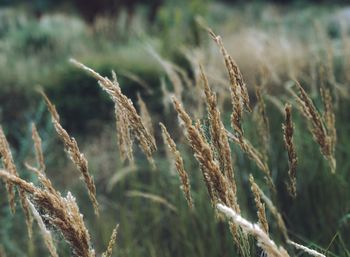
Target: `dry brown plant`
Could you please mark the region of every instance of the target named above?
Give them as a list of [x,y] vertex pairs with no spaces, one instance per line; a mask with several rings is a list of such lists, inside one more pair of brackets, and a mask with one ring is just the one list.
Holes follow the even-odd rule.
[[270,170],[267,163],[264,160],[264,158],[262,154],[244,137],[238,137],[230,132],[226,131],[227,134],[229,139],[233,141],[234,143],[238,144],[243,152],[246,153],[249,158],[254,161],[260,170],[264,173],[265,177],[265,179],[271,190],[271,191],[275,193],[276,191],[274,183],[272,179]]
[[92,69],[77,61],[73,59],[69,60],[77,67],[85,71],[93,77],[98,80],[100,87],[109,94],[115,104],[115,108],[120,108],[122,105],[122,111],[125,112],[125,117],[128,118],[128,125],[131,129],[133,135],[137,138],[140,147],[147,157],[151,164],[153,163],[152,155],[157,149],[154,137],[150,133],[144,124],[141,118],[138,114],[131,100],[125,96],[122,92],[118,82],[115,76],[113,82],[106,77],[101,76],[100,74],[96,72]]
[[204,83],[204,90],[206,98],[207,112],[208,112],[210,129],[211,141],[213,145],[214,149],[215,156],[218,161],[220,165],[220,168],[226,177],[229,183],[234,195],[236,195],[236,184],[234,180],[234,174],[231,155],[231,151],[226,130],[220,116],[220,112],[217,106],[217,101],[215,93],[213,93],[209,85],[209,82],[205,74],[202,66],[200,66],[201,77]]
[[165,206],[170,210],[171,210],[176,213],[177,212],[177,208],[174,205],[164,198],[158,195],[153,194],[139,191],[135,190],[129,190],[131,191],[127,191],[126,194],[129,197],[138,197],[150,200],[150,201],[161,204]]
[[116,104],[115,109],[116,127],[118,147],[120,155],[121,161],[124,162],[128,159],[131,164],[134,164],[133,147],[133,141],[130,129],[129,118],[128,120],[127,114],[123,109],[123,107],[119,105],[118,107]]
[[[221,171],[219,162],[215,159],[215,155],[210,145],[203,134],[199,122],[193,125],[192,120],[180,103],[174,96],[173,99],[173,103],[183,126],[186,132],[186,136],[197,160],[200,166],[203,176],[211,201],[214,206],[218,203],[223,203],[233,209],[238,213],[240,213],[240,208],[238,204],[235,189],[229,179],[223,171]],[[235,224],[231,222],[230,224],[230,230],[236,245],[243,256],[249,256],[249,247],[247,247],[248,243],[246,235],[239,230]]]
[[236,132],[241,136],[243,135],[243,131],[241,123],[242,118],[244,109],[245,109],[251,112],[250,102],[247,87],[243,79],[243,76],[238,66],[233,59],[228,53],[223,44],[221,37],[216,35],[211,29],[208,29],[209,34],[216,43],[217,43],[224,58],[226,68],[229,75],[230,82],[231,98],[232,103],[233,107],[233,111],[231,117],[231,123]]
[[251,191],[253,192],[255,204],[257,208],[257,214],[260,226],[264,231],[267,234],[269,234],[269,227],[266,215],[265,208],[265,204],[262,203],[258,188],[257,184],[255,183],[254,178],[251,174],[249,177],[249,179],[251,186]]
[[260,197],[264,202],[266,206],[271,213],[275,219],[277,223],[277,226],[283,236],[283,239],[286,241],[290,240],[289,239],[288,235],[287,228],[281,214],[280,213],[277,208],[270,199],[271,198],[267,197],[260,187],[255,183],[255,191],[259,193]]
[[117,233],[119,225],[118,223],[114,229],[111,236],[107,249],[102,255],[102,257],[111,257],[112,255],[114,245],[115,247],[117,237]]
[[89,172],[88,166],[88,162],[84,155],[80,151],[77,143],[75,139],[69,135],[67,131],[64,129],[60,123],[60,118],[57,112],[55,107],[43,91],[40,92],[44,99],[46,103],[48,109],[51,114],[53,124],[58,135],[64,144],[65,150],[72,161],[75,164],[82,176],[88,191],[89,196],[94,208],[96,215],[99,215],[98,207],[98,203],[96,197],[96,189],[93,178]]
[[137,93],[138,105],[140,109],[140,115],[143,122],[145,126],[152,136],[154,139],[154,130],[152,122],[152,119],[148,109],[146,105],[139,92]]
[[268,160],[269,147],[270,143],[269,124],[269,122],[266,111],[266,108],[262,92],[263,89],[260,87],[256,87],[255,91],[257,100],[256,107],[257,105],[257,111],[254,116],[255,118],[258,131],[259,139],[261,143],[261,149],[263,157],[265,162]]
[[45,182],[43,183],[44,188],[40,188],[12,174],[5,170],[0,170],[0,177],[6,181],[14,184],[27,193],[35,206],[40,209],[42,213],[41,216],[44,220],[61,232],[65,240],[69,243],[74,256],[89,257],[95,257],[95,250],[91,247],[90,236],[83,220],[83,216],[80,212],[75,200],[75,199],[69,191],[66,197],[62,197],[60,193],[54,189],[49,181],[43,173],[40,173],[39,180]]
[[249,158],[253,160],[257,165],[264,173],[268,184],[273,192],[275,192],[275,187],[272,179],[270,170],[266,161],[263,154],[260,153],[244,136],[244,132],[242,126],[243,111],[246,110],[250,113],[252,111],[250,105],[248,90],[243,78],[243,76],[238,66],[233,59],[228,53],[223,44],[221,37],[216,35],[210,28],[206,28],[209,34],[218,45],[222,54],[224,58],[226,68],[229,75],[230,82],[231,100],[233,106],[233,110],[231,116],[231,123],[233,130],[234,128],[235,133],[228,133],[228,138],[232,140],[235,143],[239,145],[243,152],[247,154]]
[[193,201],[191,195],[191,190],[189,178],[187,173],[184,167],[183,158],[182,158],[180,153],[177,149],[176,144],[168,132],[164,124],[160,123],[161,128],[162,130],[162,134],[164,142],[168,147],[170,152],[171,152],[173,159],[175,159],[175,164],[176,170],[178,174],[182,184],[181,188],[184,194],[186,200],[190,208],[193,209],[194,205],[193,206]]
[[[14,176],[18,176],[17,168],[14,162],[10,147],[5,135],[1,126],[0,127],[0,154],[2,158],[3,166],[11,174]],[[20,188],[18,188],[19,196],[23,212],[24,212],[27,227],[28,235],[31,240],[32,237],[32,226],[33,220],[27,200],[27,197],[24,191]],[[15,192],[14,185],[10,181],[6,181],[6,186],[11,210],[14,215],[15,212]]]
[[331,98],[329,93],[324,93],[325,117],[326,121],[323,120],[320,114],[316,108],[313,102],[301,85],[296,81],[296,84],[299,91],[299,96],[293,91],[291,91],[295,98],[298,104],[299,109],[303,115],[311,124],[310,129],[311,132],[315,141],[319,144],[321,153],[329,163],[332,173],[335,173],[336,169],[335,148],[336,135],[335,130],[335,121],[333,111]]
[[31,202],[29,202],[29,205],[33,215],[37,222],[39,227],[45,244],[51,256],[52,257],[58,257],[57,251],[51,233],[46,227],[42,218],[39,213]]
[[296,171],[298,160],[296,152],[293,138],[294,130],[294,125],[292,121],[292,107],[290,104],[286,104],[285,107],[285,122],[282,126],[284,142],[288,155],[289,170],[288,171],[289,179],[289,183],[288,188],[290,195],[294,198],[295,198],[297,194],[296,189]]
[[32,139],[34,143],[36,161],[38,165],[38,169],[44,172],[46,168],[45,162],[44,161],[44,157],[42,147],[42,141],[40,137],[35,124],[33,122],[32,124]]

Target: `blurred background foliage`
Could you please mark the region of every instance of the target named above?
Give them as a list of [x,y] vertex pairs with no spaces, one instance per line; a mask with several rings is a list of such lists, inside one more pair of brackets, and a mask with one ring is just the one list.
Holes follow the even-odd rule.
[[[268,77],[268,91],[276,101],[267,101],[271,135],[270,163],[279,194],[277,199],[292,236],[307,245],[329,251],[329,256],[350,256],[350,165],[349,106],[347,96],[348,87],[350,10],[345,1],[276,0],[272,1],[156,0],[142,1],[132,0],[76,0],[72,1],[36,0],[0,0],[0,121],[9,139],[21,176],[36,180],[23,166],[24,161],[33,160],[30,123],[37,123],[43,139],[49,176],[64,195],[69,190],[75,194],[91,233],[96,248],[100,253],[105,248],[114,223],[120,223],[116,256],[208,256],[212,257],[237,256],[226,224],[215,219],[198,167],[191,154],[184,154],[186,167],[190,174],[196,208],[195,213],[189,210],[179,188],[179,180],[164,156],[165,151],[161,145],[156,157],[158,169],[152,172],[143,156],[136,149],[137,169],[121,164],[116,147],[113,104],[105,93],[100,90],[95,80],[73,67],[68,60],[73,57],[108,77],[114,69],[124,93],[135,102],[139,91],[152,114],[155,128],[160,120],[170,126],[172,135],[181,142],[180,129],[174,123],[175,117],[173,109],[165,104],[166,96],[163,88],[172,91],[173,87],[164,67],[164,61],[177,67],[183,81],[196,79],[195,67],[200,63],[204,64],[214,88],[218,92],[223,115],[229,128],[230,105],[219,96],[228,94],[222,89],[226,75],[220,54],[200,24],[209,24],[223,39],[228,49],[240,66],[252,92],[255,84],[263,83],[262,73]],[[331,175],[309,133],[305,131],[306,123],[295,111],[296,137],[300,161],[298,173],[298,198],[292,201],[285,188],[287,161],[282,139],[281,128],[283,117],[277,105],[288,100],[282,92],[286,81],[293,77],[299,78],[314,98],[318,98],[319,83],[330,85],[333,81],[318,74],[318,67],[323,67],[330,57],[332,62],[335,79],[344,94],[337,99],[337,124],[340,143],[337,148],[338,168],[337,175]],[[41,86],[56,105],[64,126],[75,137],[89,160],[89,164],[96,181],[99,200],[103,209],[100,219],[94,217],[84,189],[75,170],[67,159],[55,134],[43,102],[35,90]],[[0,198],[0,245],[9,256],[46,256],[46,251],[37,232],[31,243],[24,234],[24,222],[20,211],[12,218],[5,197]],[[263,179],[259,171],[238,149],[234,148],[240,200],[244,215],[256,221],[247,175],[251,173],[262,183]],[[132,189],[164,197],[175,209],[132,196]],[[248,119],[244,125],[249,136],[255,142],[259,141],[252,121]],[[189,106],[195,105],[196,99],[200,97],[189,90],[184,96]],[[70,255],[68,248],[57,235],[61,257]],[[186,144],[179,144],[182,152],[190,153]]]

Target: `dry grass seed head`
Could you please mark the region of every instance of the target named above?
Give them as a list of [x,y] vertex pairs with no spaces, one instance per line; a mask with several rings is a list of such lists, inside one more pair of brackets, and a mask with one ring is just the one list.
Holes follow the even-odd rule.
[[4,180],[15,184],[28,194],[31,196],[31,201],[44,212],[45,218],[47,222],[55,227],[60,231],[67,242],[69,243],[74,255],[84,257],[95,257],[95,252],[91,247],[90,236],[83,221],[83,217],[79,210],[74,197],[73,197],[69,191],[65,198],[63,197],[53,187],[51,190],[41,189],[35,186],[31,183],[29,183],[17,176],[11,174],[5,170],[0,170],[0,176]]
[[257,111],[255,117],[255,119],[257,123],[258,134],[262,145],[261,150],[262,148],[262,154],[265,161],[266,162],[268,158],[269,146],[270,141],[269,128],[269,121],[267,116],[265,103],[262,94],[262,88],[260,87],[256,87],[255,93],[256,91],[257,105]]
[[292,197],[296,198],[296,173],[297,163],[298,161],[296,152],[293,140],[294,128],[294,126],[292,120],[292,113],[291,108],[292,108],[290,104],[286,104],[285,107],[285,123],[282,125],[283,133],[285,148],[287,149],[288,157],[289,169],[288,173],[289,177],[289,183],[288,188],[290,193]]
[[155,140],[146,127],[143,123],[142,119],[137,113],[135,108],[131,100],[121,92],[121,89],[117,80],[115,78],[113,82],[106,77],[101,76],[100,74],[96,72],[92,69],[77,61],[71,58],[71,62],[77,67],[85,71],[93,77],[98,80],[100,87],[109,94],[116,106],[116,108],[122,106],[126,116],[130,122],[128,123],[132,130],[133,135],[137,138],[140,147],[147,157],[152,165],[152,154],[156,151],[157,147],[156,148]]
[[[222,203],[234,209],[238,213],[240,213],[240,209],[236,199],[236,195],[230,183],[225,175],[221,172],[219,164],[214,158],[214,154],[210,146],[202,133],[199,122],[197,122],[194,126],[191,119],[177,99],[174,96],[173,100],[174,106],[179,116],[182,121],[186,131],[186,136],[197,160],[200,166],[210,197],[211,201],[214,206],[218,203]],[[230,228],[233,238],[240,252],[245,256],[249,256],[248,252],[249,252],[248,248],[244,247],[247,243],[247,237],[239,231],[235,223],[231,223]]]
[[52,257],[58,257],[57,251],[54,243],[53,240],[51,233],[46,227],[42,218],[39,213],[34,206],[29,200],[29,205],[33,215],[37,222],[44,240],[44,242],[51,256]]
[[147,107],[139,92],[137,94],[139,109],[140,107],[140,114],[141,118],[143,121],[146,127],[154,139],[154,131],[153,127],[152,120],[151,116]]
[[235,197],[230,201],[235,205],[235,209],[237,212],[239,208],[237,203],[236,194],[237,188],[234,180],[233,161],[232,163],[231,151],[226,130],[220,116],[220,112],[217,106],[216,96],[210,88],[208,80],[205,74],[202,66],[200,66],[201,77],[203,81],[204,85],[204,93],[205,91],[207,109],[209,117],[210,130],[211,138],[214,149],[217,154],[215,156],[219,163],[220,167],[230,186],[230,189],[234,192],[230,195]]
[[119,106],[115,105],[116,130],[119,153],[120,153],[120,157],[123,163],[125,160],[129,160],[130,164],[134,164],[133,147],[133,142],[131,134],[129,120],[127,116],[125,111],[123,111],[123,107],[119,105]]
[[330,90],[328,89],[321,88],[321,94],[324,107],[323,120],[324,118],[325,123],[330,139],[330,146],[332,154],[334,155],[335,151],[335,146],[337,141],[337,137],[335,119],[335,114],[334,110],[333,101]]
[[269,234],[269,228],[265,210],[265,206],[261,201],[260,195],[259,193],[257,184],[256,184],[252,175],[250,175],[249,179],[251,186],[251,191],[253,192],[255,204],[257,208],[257,214],[260,226],[264,231],[267,234]]
[[[8,170],[8,172],[14,175],[17,175],[17,172],[13,162],[13,160],[7,140],[3,131],[2,127],[0,127],[0,153],[1,155],[4,168]],[[16,205],[15,200],[15,190],[14,185],[6,181],[6,186],[10,208],[13,214],[15,213],[15,209]]]
[[39,169],[43,172],[44,172],[46,167],[45,166],[44,157],[42,147],[42,141],[40,137],[36,127],[34,123],[32,123],[32,139],[34,143],[35,153],[36,159],[38,166]]
[[293,90],[292,93],[295,97],[299,107],[302,113],[305,117],[311,124],[312,126],[310,129],[312,134],[315,141],[319,144],[321,152],[325,158],[328,160],[332,173],[335,173],[336,166],[336,162],[333,150],[334,148],[332,141],[333,141],[327,129],[325,124],[311,99],[299,83],[295,81],[300,93],[298,96]]
[[260,170],[264,173],[266,182],[273,193],[276,193],[276,189],[274,184],[268,164],[265,162],[262,154],[244,137],[238,137],[228,131],[226,131],[227,134],[229,139],[233,141],[234,143],[238,144],[243,152],[246,153],[249,158],[254,161]]
[[52,117],[52,122],[58,135],[63,142],[65,147],[66,152],[72,161],[76,166],[80,172],[87,188],[90,199],[92,202],[96,215],[100,214],[99,213],[98,208],[98,203],[96,197],[96,189],[93,178],[89,173],[88,166],[88,162],[84,155],[80,151],[78,145],[76,141],[73,137],[70,137],[66,130],[62,126],[60,123],[60,119],[55,107],[43,91],[39,91],[43,97],[45,101],[49,111]]
[[[1,126],[0,127],[0,154],[2,158],[4,168],[11,174],[18,177],[17,169],[15,164],[13,158],[8,142]],[[26,193],[20,188],[18,190],[22,209],[24,213],[26,223],[28,232],[28,235],[31,240],[32,237],[32,227],[33,219],[28,205]],[[15,190],[13,184],[10,182],[6,182],[6,186],[11,210],[14,215],[15,212]]]
[[162,130],[162,134],[164,139],[164,143],[167,145],[175,160],[175,165],[182,185],[181,187],[187,202],[190,208],[193,209],[193,201],[191,195],[191,190],[189,178],[187,173],[184,167],[183,159],[181,156],[180,152],[177,150],[176,145],[174,141],[171,137],[166,128],[161,122],[160,125]]
[[227,193],[228,193],[227,187],[228,185],[226,180],[224,176],[221,172],[218,162],[214,160],[214,155],[211,148],[202,134],[200,130],[200,125],[194,126],[191,119],[182,106],[175,97],[173,99],[175,108],[180,118],[184,123],[187,135],[186,135],[193,150],[195,156],[201,167],[202,171],[209,179],[212,184],[207,186],[209,190],[215,192],[220,200],[226,204],[229,204]]
[[107,249],[102,255],[102,257],[112,257],[113,248],[116,243],[118,227],[119,227],[119,223],[114,229],[111,236]]
[[269,210],[273,216],[276,220],[278,229],[279,229],[283,236],[283,238],[285,241],[289,240],[287,229],[281,214],[280,214],[278,210],[270,199],[271,198],[268,198],[258,185],[255,182],[255,187],[256,191],[260,194],[261,199],[265,202],[266,206]]

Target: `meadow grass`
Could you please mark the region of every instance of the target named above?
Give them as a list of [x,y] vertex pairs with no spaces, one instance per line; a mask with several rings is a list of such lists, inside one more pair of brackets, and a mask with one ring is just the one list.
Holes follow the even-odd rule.
[[[162,101],[164,112],[161,116],[152,107],[152,99],[138,94],[138,102],[128,97],[113,71],[110,79],[76,60],[71,61],[79,72],[98,81],[94,83],[107,93],[114,105],[110,105],[111,115],[115,114],[116,124],[104,123],[104,131],[85,135],[64,129],[55,107],[44,93],[44,99],[50,112],[53,125],[49,119],[41,118],[36,126],[28,126],[27,140],[22,144],[27,150],[23,160],[7,140],[8,129],[1,133],[0,151],[3,165],[0,175],[7,187],[1,193],[8,196],[9,202],[2,200],[2,216],[8,223],[2,229],[0,254],[11,256],[45,256],[110,256],[114,255],[141,256],[255,256],[260,253],[269,256],[295,256],[306,253],[316,256],[349,256],[349,218],[350,208],[349,153],[347,80],[345,74],[339,75],[333,66],[338,57],[332,55],[331,49],[327,49],[325,66],[316,66],[316,75],[304,75],[305,69],[313,67],[313,58],[306,67],[294,59],[284,72],[273,70],[274,61],[267,55],[253,85],[245,80],[244,72],[229,53],[223,39],[210,30],[207,36],[215,41],[207,50],[201,50],[204,55],[214,51],[221,62],[214,70],[212,64],[193,58],[191,77],[176,64],[157,56],[167,78]],[[31,225],[34,217],[39,226],[34,225],[33,236],[14,239],[13,233],[23,233],[24,224],[28,227],[28,235],[32,234]],[[276,78],[287,85],[277,93],[275,88]],[[14,210],[16,201],[21,201],[23,212]],[[85,183],[80,183],[75,174],[77,167]],[[315,53],[324,61],[323,48]],[[347,70],[344,61],[339,69]],[[117,248],[112,252],[116,240]]]

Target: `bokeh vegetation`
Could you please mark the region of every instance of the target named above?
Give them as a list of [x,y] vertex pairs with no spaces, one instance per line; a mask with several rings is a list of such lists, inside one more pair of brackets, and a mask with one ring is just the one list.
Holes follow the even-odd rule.
[[[98,253],[106,248],[112,230],[116,223],[120,224],[115,256],[238,256],[226,223],[215,216],[199,168],[183,136],[170,100],[171,95],[177,93],[169,67],[181,81],[183,103],[193,117],[207,124],[202,100],[203,96],[198,89],[198,63],[202,64],[207,72],[212,88],[217,94],[224,122],[229,128],[231,111],[226,70],[220,53],[203,26],[210,25],[216,33],[222,36],[226,47],[239,66],[250,90],[251,100],[255,106],[254,86],[263,86],[270,127],[269,164],[278,193],[274,200],[287,224],[288,232],[295,240],[323,252],[328,256],[350,256],[350,166],[349,101],[350,9],[340,1],[320,4],[306,1],[247,1],[163,1],[152,16],[153,6],[135,3],[131,10],[121,0],[117,13],[98,13],[93,20],[87,19],[71,1],[38,1],[29,7],[24,1],[5,1],[0,10],[0,122],[10,143],[21,177],[37,183],[35,176],[24,167],[24,162],[34,160],[30,123],[35,121],[42,137],[48,175],[63,194],[70,190],[75,195]],[[310,94],[319,110],[323,108],[319,93],[319,87],[329,88],[335,101],[338,142],[336,149],[337,168],[336,175],[331,173],[309,131],[304,118],[293,107],[293,121],[295,125],[295,141],[299,162],[297,172],[297,198],[291,198],[285,184],[288,179],[288,159],[284,147],[281,125],[285,118],[281,109],[285,102],[292,101],[287,89],[294,79],[298,80]],[[117,147],[113,104],[105,93],[99,89],[96,81],[69,63],[71,56],[104,75],[110,76],[112,69],[116,72],[122,91],[136,103],[139,92],[152,115],[158,148],[155,158],[157,169],[153,170],[139,149],[135,149],[136,166],[129,166],[121,161]],[[36,90],[40,87],[47,93],[57,108],[64,126],[76,139],[89,161],[90,171],[94,177],[102,214],[98,219],[94,214],[84,187],[56,135],[43,100]],[[47,256],[46,250],[39,233],[35,233],[32,242],[27,237],[23,215],[19,209],[15,215],[11,215],[6,197],[0,197],[0,257],[3,252],[10,256]],[[238,199],[244,216],[256,221],[256,210],[248,179],[252,173],[258,184],[268,191],[261,173],[254,163],[241,152],[238,146],[232,145],[238,188]],[[172,163],[168,161],[158,125],[160,121],[166,125],[178,144],[190,177],[195,210],[189,210],[180,188],[179,180]],[[254,144],[263,148],[254,116],[247,115],[244,120],[245,134]],[[54,236],[60,256],[70,256],[69,248],[58,234]],[[164,199],[166,204],[139,197],[134,191],[155,195]],[[276,224],[271,223],[271,231],[277,231]],[[5,188],[1,186],[1,195],[5,196]],[[203,125],[204,132],[209,128]]]

